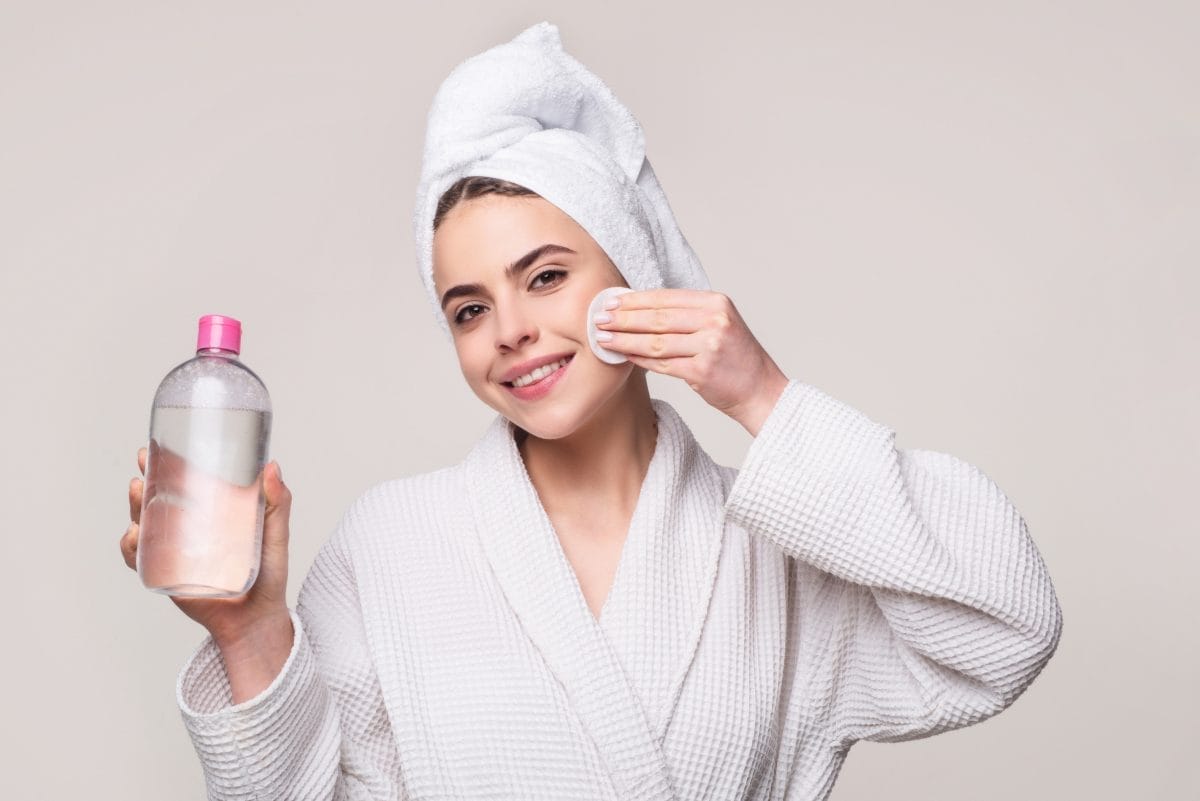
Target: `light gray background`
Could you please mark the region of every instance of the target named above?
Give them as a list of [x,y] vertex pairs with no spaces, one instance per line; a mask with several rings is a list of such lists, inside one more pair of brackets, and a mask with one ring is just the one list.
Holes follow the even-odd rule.
[[[850,753],[833,799],[1196,798],[1197,528],[1188,503],[1200,478],[1196,314],[1200,244],[1200,26],[1193,2],[1041,2],[605,3],[202,3],[109,1],[0,5],[0,296],[3,332],[4,647],[3,798],[203,799],[205,788],[173,696],[177,672],[204,632],[123,565],[117,543],[128,522],[126,493],[158,380],[192,353],[197,317],[222,312],[244,320],[244,358],[270,388],[276,411],[272,447],[294,492],[290,599],[346,506],[373,483],[458,462],[493,414],[470,393],[419,289],[409,226],[426,111],[437,85],[458,62],[545,18],[560,25],[566,49],[607,80],[645,126],[651,160],[716,289],[726,292],[787,375],[810,382],[896,429],[900,446],[948,451],[978,465],[1016,502],[1049,566],[1065,610],[1061,648],[1032,688],[1005,713],[973,727],[906,744],[860,744]],[[652,393],[675,404],[719,463],[740,465],[750,437],[679,381],[653,375]]]

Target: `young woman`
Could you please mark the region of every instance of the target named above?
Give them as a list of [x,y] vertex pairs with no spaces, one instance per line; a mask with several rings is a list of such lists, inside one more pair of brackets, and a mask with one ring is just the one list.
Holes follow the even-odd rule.
[[[784,376],[725,295],[661,266],[686,254],[651,190],[644,195],[657,214],[645,263],[611,233],[594,207],[535,171],[560,202],[511,179],[464,172],[461,164],[417,206],[418,242],[429,233],[427,290],[449,333],[467,384],[498,415],[460,464],[375,485],[355,501],[314,562],[292,611],[285,604],[290,494],[273,465],[263,474],[268,503],[262,573],[248,595],[233,600],[173,599],[210,632],[179,675],[178,702],[213,798],[820,799],[828,795],[849,747],[858,740],[900,741],[970,725],[1002,711],[1032,682],[1058,646],[1062,614],[1044,565],[1015,507],[980,470],[950,455],[894,447],[894,432],[811,385]],[[714,464],[670,404],[648,395],[646,371],[677,377],[755,437],[740,470]],[[632,287],[597,325],[624,363],[603,362],[589,346],[586,312],[593,297],[609,286]],[[558,39],[542,23],[509,44],[527,64]],[[130,488],[132,524],[121,545],[133,568],[141,483]],[[653,262],[663,282],[651,288],[637,265]]]

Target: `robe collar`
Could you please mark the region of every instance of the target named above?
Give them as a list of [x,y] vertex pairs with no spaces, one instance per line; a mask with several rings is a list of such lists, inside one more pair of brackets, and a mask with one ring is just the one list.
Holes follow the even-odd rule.
[[674,799],[661,744],[701,634],[713,588],[723,540],[725,484],[720,469],[702,449],[676,410],[664,400],[650,399],[659,422],[656,445],[641,488],[612,586],[598,622],[588,607],[576,577],[526,469],[515,440],[516,425],[498,414],[464,460],[469,502],[479,541],[506,598],[526,633],[566,691],[576,713],[598,747],[621,799]]

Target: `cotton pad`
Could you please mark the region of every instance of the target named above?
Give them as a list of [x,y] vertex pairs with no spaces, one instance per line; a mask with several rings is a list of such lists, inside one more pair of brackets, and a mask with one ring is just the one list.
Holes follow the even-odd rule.
[[630,287],[620,286],[612,286],[602,290],[594,297],[589,306],[587,314],[587,330],[590,347],[597,357],[606,363],[615,365],[628,361],[627,357],[622,353],[604,348],[596,341],[597,328],[593,319],[596,314],[604,310],[604,304],[611,298],[634,290]]

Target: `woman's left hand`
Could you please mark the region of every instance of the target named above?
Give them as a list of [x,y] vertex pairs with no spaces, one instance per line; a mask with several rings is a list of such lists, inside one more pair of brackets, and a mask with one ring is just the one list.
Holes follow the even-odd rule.
[[618,296],[619,306],[606,312],[613,320],[597,324],[597,331],[612,333],[612,340],[599,342],[603,347],[622,353],[632,363],[658,373],[682,378],[708,403],[738,421],[755,437],[789,381],[749,330],[730,298],[720,292],[675,288],[629,291]]

